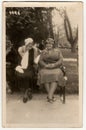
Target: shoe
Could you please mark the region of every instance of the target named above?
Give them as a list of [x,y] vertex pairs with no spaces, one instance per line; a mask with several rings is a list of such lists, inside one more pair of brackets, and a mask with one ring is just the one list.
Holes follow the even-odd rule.
[[28,99],[27,97],[24,97],[23,100],[24,103],[26,103]]
[[51,99],[47,96],[47,100],[49,103],[53,103],[53,100]]
[[27,93],[29,100],[33,99],[32,98],[32,90],[29,89]]
[[57,100],[57,98],[53,97],[52,98],[53,102]]
[[53,103],[53,100],[52,99],[48,99],[49,104],[50,103]]

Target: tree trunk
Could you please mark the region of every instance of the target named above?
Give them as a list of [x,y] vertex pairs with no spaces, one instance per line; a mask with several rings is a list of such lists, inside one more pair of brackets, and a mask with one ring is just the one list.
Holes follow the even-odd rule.
[[52,25],[52,21],[51,10],[48,10],[47,15],[48,13],[48,19],[49,29],[48,27],[49,31],[49,37],[54,38],[53,30]]
[[71,43],[71,52],[76,52],[76,43]]

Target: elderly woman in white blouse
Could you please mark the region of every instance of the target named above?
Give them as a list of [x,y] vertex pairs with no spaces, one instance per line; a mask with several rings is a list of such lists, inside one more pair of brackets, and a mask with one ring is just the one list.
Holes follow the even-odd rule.
[[39,54],[40,52],[38,48],[34,47],[34,43],[32,38],[28,38],[26,39],[25,40],[25,45],[21,47],[19,47],[18,51],[21,57],[21,61],[20,65],[16,67],[16,72],[17,76],[21,77],[22,78],[24,83],[25,93],[23,99],[24,104],[26,101],[27,103],[28,97],[29,87],[30,89],[33,85],[33,79],[35,75],[35,70],[34,66],[35,64],[34,62],[36,58]]

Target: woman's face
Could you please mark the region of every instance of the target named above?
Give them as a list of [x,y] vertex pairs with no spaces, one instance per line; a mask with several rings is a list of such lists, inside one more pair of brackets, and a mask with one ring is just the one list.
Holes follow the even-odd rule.
[[50,50],[53,48],[53,45],[49,43],[47,43],[46,46],[47,49]]
[[27,50],[32,49],[33,45],[33,42],[29,43],[27,46],[26,44],[26,48]]

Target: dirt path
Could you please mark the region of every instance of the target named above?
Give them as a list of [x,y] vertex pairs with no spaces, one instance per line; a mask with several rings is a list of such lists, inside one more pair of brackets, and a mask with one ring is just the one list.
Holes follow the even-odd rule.
[[78,97],[77,95],[71,96],[66,96],[66,104],[62,104],[58,95],[56,95],[57,99],[57,101],[52,104],[48,103],[46,99],[46,94],[34,94],[33,99],[25,104],[22,101],[22,95],[18,94],[14,94],[10,96],[8,94],[7,99],[7,123],[8,127],[10,125],[14,127],[22,127],[23,123],[24,125],[24,127],[75,127],[79,126],[79,110]]

